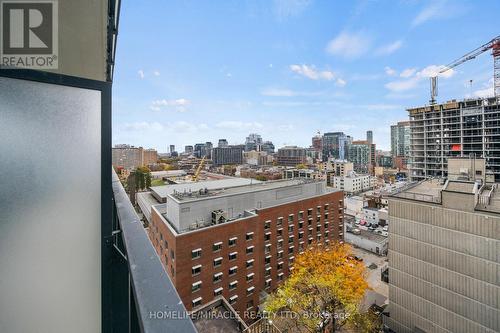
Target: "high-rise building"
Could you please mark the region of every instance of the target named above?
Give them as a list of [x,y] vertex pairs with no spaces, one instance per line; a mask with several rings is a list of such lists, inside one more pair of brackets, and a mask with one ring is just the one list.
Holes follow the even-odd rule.
[[245,151],[258,150],[259,150],[258,147],[263,143],[261,135],[255,133],[251,133],[246,139],[245,144]]
[[198,143],[194,145],[194,148],[193,155],[199,158],[201,158],[205,156],[208,156],[208,152],[206,143]]
[[244,150],[242,146],[227,146],[229,147],[221,148],[217,147],[212,149],[212,159],[213,165],[218,166],[222,165],[241,164],[243,163],[243,152]]
[[467,157],[471,154],[485,158],[487,171],[493,173],[496,181],[500,182],[500,103],[493,97],[488,99],[473,99],[461,101],[452,101],[447,103],[408,109],[410,120],[411,137],[410,142],[410,176],[412,180],[420,180],[430,177],[446,176],[447,158],[456,156]]
[[213,146],[212,142],[206,142],[205,145],[205,149],[207,158],[211,159],[212,156],[212,152]]
[[228,147],[228,141],[225,139],[219,139],[218,142],[218,148],[224,148]]
[[348,144],[348,139],[346,135],[342,132],[330,132],[328,133],[324,133],[323,138],[323,160],[326,161],[330,157],[336,159],[340,159],[342,160],[346,158],[345,151]]
[[369,130],[366,133],[366,141],[368,141],[371,145],[373,142],[373,131]]
[[394,331],[400,333],[425,332],[448,333],[471,333],[500,332],[500,263],[499,259],[500,233],[500,201],[497,191],[493,190],[497,185],[484,182],[484,161],[463,159],[448,159],[448,166],[453,166],[456,170],[448,169],[448,175],[455,175],[444,182],[439,179],[428,179],[389,197],[389,305],[385,310],[389,315],[383,321]]
[[361,173],[368,173],[370,170],[372,145],[365,140],[360,140],[358,141],[353,141],[349,148],[349,154],[348,152],[349,157],[348,161],[352,162],[354,166],[354,171]]
[[[394,166],[398,168],[406,168],[407,162],[410,155],[410,121],[403,121],[398,123],[395,125],[391,125],[391,155],[395,164]],[[396,161],[401,160],[401,165],[396,165]]]
[[[265,182],[255,186],[255,180],[248,180],[251,184],[241,185],[242,178],[237,178],[235,185],[231,184],[235,179],[202,182],[188,185],[180,184],[162,199],[165,203],[151,206],[151,226],[148,230],[151,241],[172,281],[187,310],[196,310],[221,295],[240,313],[255,313],[260,302],[261,292],[270,293],[283,283],[293,268],[295,256],[316,242],[325,246],[334,241],[343,242],[343,193],[326,187],[326,183],[307,180],[285,180],[273,182]],[[187,191],[183,186],[190,186]]]
[[170,144],[169,149],[170,154],[173,154],[171,153],[175,152],[175,145],[171,145]]
[[295,166],[306,163],[306,150],[303,148],[295,146],[287,146],[282,148],[278,149],[277,157],[277,161],[278,165],[287,166]]

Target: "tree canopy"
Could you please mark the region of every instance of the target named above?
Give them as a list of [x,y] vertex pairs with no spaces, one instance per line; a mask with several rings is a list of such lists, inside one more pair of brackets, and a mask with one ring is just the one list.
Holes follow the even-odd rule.
[[333,319],[333,324],[336,328],[346,325],[358,329],[362,326],[365,332],[371,332],[370,323],[366,320],[369,316],[360,315],[360,304],[368,287],[365,277],[366,272],[363,264],[354,259],[350,246],[346,244],[335,243],[328,247],[315,245],[297,256],[292,273],[266,301],[263,308],[269,316],[282,322],[292,332],[316,332],[328,316]]

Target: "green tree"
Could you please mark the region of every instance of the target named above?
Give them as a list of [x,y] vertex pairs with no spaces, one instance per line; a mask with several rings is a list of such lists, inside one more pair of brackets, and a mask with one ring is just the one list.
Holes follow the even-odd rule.
[[365,266],[353,258],[351,247],[345,244],[335,243],[328,247],[314,245],[302,254],[298,255],[291,275],[265,302],[264,309],[277,323],[281,322],[289,331],[308,332],[317,332],[324,322],[327,313],[331,319],[330,324],[334,330],[343,326],[358,329],[363,326],[363,332],[372,332],[369,326],[372,322],[365,315],[361,315],[360,305],[368,285],[365,279]]

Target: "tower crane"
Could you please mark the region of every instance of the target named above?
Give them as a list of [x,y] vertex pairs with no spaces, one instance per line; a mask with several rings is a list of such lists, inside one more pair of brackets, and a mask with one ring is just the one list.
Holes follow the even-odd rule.
[[430,78],[430,85],[431,95],[430,104],[435,104],[436,102],[435,98],[438,94],[437,87],[437,77],[441,74],[467,61],[474,59],[481,54],[491,49],[494,60],[494,93],[495,97],[500,97],[500,35],[494,38],[481,46],[448,64],[443,69],[438,72],[438,74]]

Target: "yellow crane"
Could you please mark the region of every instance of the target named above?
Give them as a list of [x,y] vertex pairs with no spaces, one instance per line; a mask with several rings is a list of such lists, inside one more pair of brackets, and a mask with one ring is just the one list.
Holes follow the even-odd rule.
[[196,171],[192,177],[192,181],[196,182],[197,180],[198,182],[198,178],[204,164],[206,159],[206,155],[205,157],[204,155],[200,162],[196,170]]

